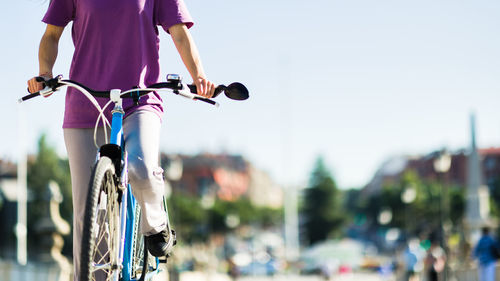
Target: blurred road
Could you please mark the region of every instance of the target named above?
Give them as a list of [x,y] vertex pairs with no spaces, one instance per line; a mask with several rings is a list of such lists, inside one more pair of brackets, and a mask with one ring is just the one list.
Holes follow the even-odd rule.
[[[249,276],[237,278],[236,281],[325,281],[325,279],[318,276],[311,276],[289,275],[281,275],[279,276],[268,277],[264,276]],[[391,276],[383,278],[379,274],[367,273],[357,273],[353,274],[344,274],[346,275],[332,277],[329,281],[392,281],[396,279]],[[183,272],[180,277],[180,281],[210,281],[214,280],[221,281],[232,281],[228,276],[220,274],[207,274],[199,272]]]
[[[311,276],[289,275],[283,275],[285,276],[265,277],[246,277],[237,279],[237,281],[325,281],[325,279],[318,276]],[[329,281],[389,281],[396,280],[393,278],[384,278],[386,279],[381,278],[379,274],[358,273],[354,274],[347,274],[339,276],[332,277]]]

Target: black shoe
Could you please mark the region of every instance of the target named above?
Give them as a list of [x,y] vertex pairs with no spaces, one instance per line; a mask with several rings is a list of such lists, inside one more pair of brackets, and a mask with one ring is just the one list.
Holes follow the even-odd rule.
[[159,233],[149,236],[145,236],[145,241],[149,251],[153,256],[157,257],[161,257],[165,256],[168,257],[171,252],[174,245],[176,244],[175,231],[172,230],[171,233],[167,232],[167,228]]

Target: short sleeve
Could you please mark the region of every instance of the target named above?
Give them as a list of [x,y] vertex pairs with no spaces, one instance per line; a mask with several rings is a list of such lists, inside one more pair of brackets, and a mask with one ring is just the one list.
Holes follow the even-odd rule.
[[172,26],[176,24],[184,23],[189,28],[194,24],[190,14],[183,0],[155,0],[155,13],[154,11],[155,19],[155,25],[161,25],[164,30],[168,32],[168,29]]
[[47,11],[45,15],[42,20],[45,23],[62,27],[66,26],[69,22],[73,20],[75,15],[75,11],[74,0],[51,0]]

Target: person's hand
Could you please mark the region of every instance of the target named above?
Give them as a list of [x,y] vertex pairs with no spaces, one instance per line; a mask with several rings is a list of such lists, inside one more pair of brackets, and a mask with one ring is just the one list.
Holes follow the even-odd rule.
[[196,85],[197,89],[197,94],[204,97],[209,98],[210,98],[214,95],[215,89],[216,88],[215,84],[204,77],[198,77],[198,79],[194,79],[194,84]]
[[44,88],[44,84],[43,82],[39,82],[37,81],[37,77],[41,77],[45,80],[51,79],[52,78],[52,74],[41,74],[43,75],[36,76],[32,78],[27,81],[28,89],[29,92],[32,93],[38,92]]

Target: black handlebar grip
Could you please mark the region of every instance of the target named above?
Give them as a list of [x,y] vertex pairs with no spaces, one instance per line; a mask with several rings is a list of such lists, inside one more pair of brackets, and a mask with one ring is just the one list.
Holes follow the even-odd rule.
[[[32,98],[40,94],[38,93],[40,92],[32,93],[29,91],[29,86],[27,89],[28,94],[29,93],[31,94],[21,98],[22,101],[24,101],[28,99]],[[38,82],[45,82],[44,78],[40,76],[36,76],[38,77],[35,77],[35,81]],[[36,94],[33,96],[31,95]],[[45,83],[44,84],[45,86]]]
[[190,90],[190,92],[195,94],[197,93],[197,89],[196,85],[192,84],[189,84],[187,85]]
[[34,93],[33,93],[25,96],[19,99],[19,102],[25,101],[29,99],[33,98],[40,95],[40,93],[38,92]]
[[45,82],[45,79],[43,77],[39,76],[38,76],[36,77],[35,78],[36,82]]
[[195,100],[198,100],[206,102],[210,104],[214,105],[218,104],[216,102],[210,99],[206,98],[202,98],[196,97]]
[[[210,98],[214,98],[216,97],[222,92],[226,89],[226,86],[222,85],[218,85],[220,86],[217,86],[214,92],[214,95]],[[191,92],[192,93],[196,94],[197,92],[197,90],[196,85],[192,84],[188,84],[187,86],[188,86]]]
[[215,98],[216,97],[226,89],[226,86],[222,85],[220,85],[216,87],[214,94],[212,97],[213,98]]

